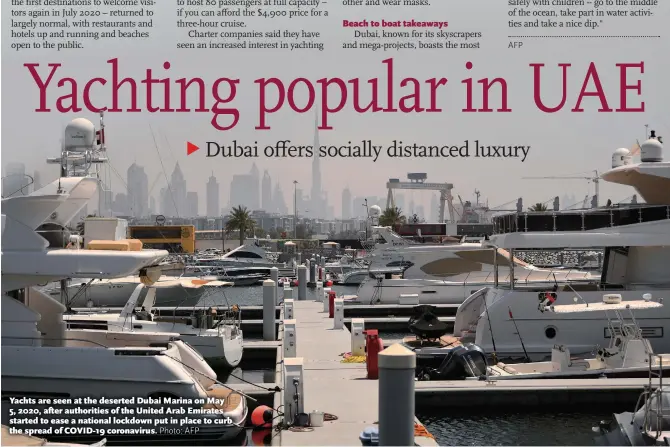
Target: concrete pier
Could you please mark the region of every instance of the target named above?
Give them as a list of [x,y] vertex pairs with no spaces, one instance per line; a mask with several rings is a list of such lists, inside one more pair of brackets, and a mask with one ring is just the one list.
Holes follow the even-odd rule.
[[[337,416],[337,420],[325,422],[323,427],[315,427],[312,431],[298,432],[285,430],[280,432],[280,445],[360,445],[359,435],[367,427],[373,426],[378,420],[378,380],[366,380],[367,372],[365,363],[342,363],[341,354],[349,351],[351,347],[351,333],[347,330],[332,330],[333,322],[323,310],[322,303],[311,301],[295,301],[295,310],[296,332],[300,334],[297,339],[296,356],[303,359],[304,377],[304,412],[322,411]],[[437,445],[431,438],[420,438],[420,445]]]

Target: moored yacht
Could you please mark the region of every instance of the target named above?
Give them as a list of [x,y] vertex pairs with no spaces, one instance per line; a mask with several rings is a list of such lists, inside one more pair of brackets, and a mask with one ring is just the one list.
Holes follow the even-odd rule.
[[[120,313],[105,312],[101,313],[89,313],[81,312],[66,314],[63,318],[68,326],[68,332],[74,332],[75,336],[83,330],[92,336],[95,331],[100,331],[103,338],[112,333],[169,333],[193,346],[210,364],[233,369],[238,366],[242,358],[243,348],[243,335],[240,327],[239,314],[228,312],[221,316],[213,311],[196,313],[189,319],[169,321],[154,321],[152,311],[156,290],[153,286],[146,287],[140,283],[137,287]],[[141,311],[135,312],[139,297],[144,288],[148,288]],[[138,338],[136,344],[127,339],[130,346],[142,345],[144,339]]]
[[[48,219],[57,220],[64,226],[80,211],[97,191],[98,179],[89,176],[84,167],[91,165],[91,160],[101,160],[105,148],[96,146],[94,125],[87,120],[76,119],[66,127],[61,163],[61,178],[28,196],[10,198],[2,200],[2,360],[2,387],[3,407],[13,396],[28,399],[58,397],[63,399],[88,398],[183,398],[191,400],[188,406],[201,411],[209,398],[216,407],[216,418],[230,420],[228,425],[198,425],[198,435],[223,441],[240,434],[248,412],[245,397],[217,385],[215,372],[191,346],[171,333],[142,333],[146,344],[130,347],[126,342],[133,334],[118,337],[111,332],[101,342],[98,331],[80,331],[74,337],[66,329],[63,317],[66,307],[53,298],[37,289],[37,285],[69,278],[121,278],[138,272],[143,284],[153,284],[160,276],[160,262],[169,255],[165,250],[142,250],[140,241],[121,239],[100,240],[83,250],[73,243],[69,249],[58,243],[52,244],[37,231]],[[110,418],[91,428],[94,432],[119,428]],[[152,419],[137,431],[147,433],[156,425]],[[124,442],[139,443],[147,438],[124,437]],[[181,436],[171,433],[170,442],[176,441]],[[195,438],[191,431],[187,439]]]
[[[123,307],[140,282],[139,278],[135,276],[130,277],[107,279],[82,279],[70,280],[66,289],[66,293],[62,294],[60,286],[49,288],[49,294],[55,297],[62,297],[65,304],[69,307]],[[223,288],[231,285],[223,281],[209,280],[193,276],[187,277],[161,276],[153,286],[156,290],[155,305],[160,306],[192,307],[199,303],[203,298],[222,292]],[[145,299],[147,289],[141,292],[138,303]]]
[[[556,281],[593,282],[598,280],[586,271],[560,269],[554,270],[538,268],[522,261],[503,249],[490,247],[478,242],[466,242],[456,244],[434,245],[412,244],[394,246],[377,249],[373,252],[368,276],[358,289],[356,298],[352,298],[348,303],[371,304],[394,304],[399,302],[402,295],[417,295],[419,304],[460,304],[470,295],[483,287],[489,287],[494,285],[496,269],[499,282],[509,282],[511,266],[515,267],[515,282],[543,287],[552,286]],[[393,240],[391,229],[385,229],[384,237]]]
[[[577,212],[523,213],[505,215],[494,218],[494,232],[489,244],[513,253],[517,250],[583,248],[605,248],[602,278],[597,284],[585,285],[558,282],[552,287],[538,287],[518,283],[514,267],[509,273],[512,278],[506,285],[501,281],[491,288],[483,288],[470,296],[459,307],[455,318],[454,333],[502,357],[522,355],[521,338],[529,355],[542,357],[547,355],[554,344],[562,344],[575,354],[588,353],[594,345],[606,345],[610,337],[604,312],[595,312],[579,315],[546,312],[547,304],[571,302],[576,297],[583,303],[599,302],[603,293],[618,293],[627,301],[646,293],[660,300],[670,293],[670,284],[667,267],[670,262],[670,163],[662,161],[662,141],[653,135],[641,147],[641,162],[634,165],[627,149],[617,149],[613,158],[612,169],[601,176],[604,180],[633,186],[647,203],[642,205],[615,206]],[[670,315],[667,306],[660,309],[642,309],[636,313],[636,318],[644,336],[656,352],[670,352]]]

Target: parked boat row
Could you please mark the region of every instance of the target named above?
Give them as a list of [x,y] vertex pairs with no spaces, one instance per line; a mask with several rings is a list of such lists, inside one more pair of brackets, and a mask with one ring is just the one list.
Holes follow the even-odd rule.
[[[2,404],[8,404],[11,397],[126,398],[133,396],[147,399],[180,398],[190,402],[183,404],[199,414],[198,430],[154,435],[149,441],[194,442],[204,439],[224,442],[238,435],[243,429],[248,410],[246,398],[218,381],[216,373],[202,356],[234,368],[241,361],[243,336],[239,323],[239,315],[195,315],[191,322],[154,322],[150,311],[161,289],[161,263],[169,254],[164,250],[145,250],[139,241],[118,238],[114,234],[87,242],[86,249],[79,239],[72,239],[67,248],[48,242],[37,230],[46,224],[64,228],[97,192],[98,181],[84,167],[92,165],[91,160],[104,160],[104,147],[95,142],[95,128],[88,120],[76,119],[66,127],[62,153],[60,158],[62,177],[32,194],[2,200]],[[39,285],[67,279],[107,281],[109,288],[124,289],[133,288],[121,313],[73,313],[53,296],[39,289]],[[121,435],[123,442],[144,443],[149,439],[139,435]],[[134,276],[138,280],[115,283],[114,279]],[[108,422],[100,425],[106,429],[117,428],[118,423]],[[211,283],[190,283],[196,289]],[[230,424],[211,423],[222,418]],[[62,283],[62,291],[67,295],[68,285]],[[144,309],[137,312],[141,297]],[[204,405],[215,405],[214,409],[207,411]],[[220,283],[212,286],[224,287],[230,284]],[[160,417],[145,414],[144,419]],[[96,235],[104,234],[103,228]]]

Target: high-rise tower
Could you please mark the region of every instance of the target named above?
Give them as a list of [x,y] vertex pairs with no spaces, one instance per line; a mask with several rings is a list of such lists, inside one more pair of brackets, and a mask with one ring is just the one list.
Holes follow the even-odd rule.
[[320,147],[318,125],[318,113],[315,113],[314,142],[313,146],[314,150],[312,172],[312,184],[310,198],[310,214],[314,217],[323,217],[324,215],[325,206],[322,195],[322,188],[320,166],[320,162],[319,149]]

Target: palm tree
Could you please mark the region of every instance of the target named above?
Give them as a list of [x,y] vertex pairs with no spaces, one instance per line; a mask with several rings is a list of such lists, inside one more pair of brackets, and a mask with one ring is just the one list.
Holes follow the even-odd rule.
[[548,206],[542,203],[537,203],[528,209],[530,210],[528,211],[535,212],[543,212],[548,210]]
[[256,223],[251,217],[249,212],[246,207],[239,206],[233,208],[229,219],[226,224],[226,232],[239,231],[240,246],[242,244],[243,246],[247,231],[253,231]]
[[379,225],[384,226],[389,226],[394,227],[397,225],[406,223],[406,217],[402,214],[402,210],[397,207],[393,208],[386,208],[380,216],[379,219]]

